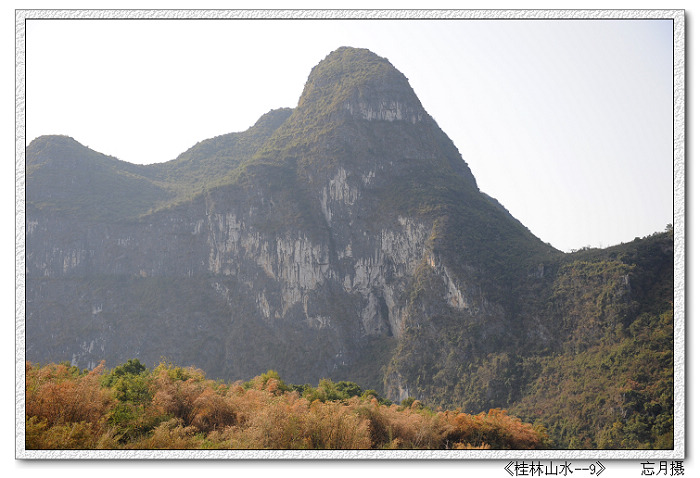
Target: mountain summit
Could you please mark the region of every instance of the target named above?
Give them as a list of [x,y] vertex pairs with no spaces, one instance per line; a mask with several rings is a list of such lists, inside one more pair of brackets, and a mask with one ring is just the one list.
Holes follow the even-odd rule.
[[277,163],[281,158],[302,160],[303,166],[323,169],[343,164],[369,163],[383,167],[402,167],[395,161],[409,161],[418,174],[437,168],[449,175],[456,174],[476,189],[476,182],[456,147],[424,109],[407,80],[389,61],[367,50],[344,47],[331,53],[312,69],[297,106],[287,120],[257,153],[258,158]]
[[312,113],[321,117],[324,113],[337,114],[347,111],[352,117],[373,120],[418,122],[428,119],[427,115],[404,75],[394,68],[389,61],[376,55],[368,50],[343,47],[331,53],[312,70],[298,104],[299,110],[307,114]]
[[421,104],[406,78],[386,60],[367,50],[344,47],[332,52],[312,70],[296,108],[270,111],[248,130],[203,140],[168,163],[139,166],[108,157],[61,136],[38,138],[27,147],[26,356],[31,362],[68,361],[80,367],[92,367],[104,359],[110,367],[135,357],[150,365],[164,357],[176,363],[196,365],[218,379],[245,379],[272,369],[292,383],[313,383],[324,377],[355,381],[399,401],[413,396],[429,403],[475,411],[515,404],[529,393],[525,384],[540,378],[543,357],[581,351],[630,327],[640,312],[661,313],[672,283],[672,252],[666,237],[590,257],[566,256],[539,240],[494,199],[482,193],[459,151]]

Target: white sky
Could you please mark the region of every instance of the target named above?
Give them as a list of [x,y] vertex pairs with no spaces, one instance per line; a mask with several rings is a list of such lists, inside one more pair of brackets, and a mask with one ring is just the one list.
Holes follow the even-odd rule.
[[311,68],[339,46],[365,47],[384,57],[407,76],[423,105],[454,142],[474,174],[481,190],[497,199],[539,238],[566,252],[584,246],[605,247],[663,230],[673,219],[673,24],[665,20],[142,20],[29,20],[26,25],[26,142],[45,134],[66,134],[95,150],[136,164],[169,161],[202,139],[246,129],[271,108],[295,107]]

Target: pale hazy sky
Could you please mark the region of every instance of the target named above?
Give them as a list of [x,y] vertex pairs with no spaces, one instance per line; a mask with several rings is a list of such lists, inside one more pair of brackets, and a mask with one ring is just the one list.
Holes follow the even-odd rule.
[[494,197],[537,236],[561,250],[613,245],[662,230],[673,218],[673,22],[667,20],[103,20],[27,20],[26,24],[26,143],[43,134],[64,134],[95,150],[136,164],[171,160],[197,142],[221,134],[245,130],[271,108],[295,107],[311,68],[339,46],[365,47],[384,57],[405,74],[425,108],[456,145],[475,176],[481,190]]

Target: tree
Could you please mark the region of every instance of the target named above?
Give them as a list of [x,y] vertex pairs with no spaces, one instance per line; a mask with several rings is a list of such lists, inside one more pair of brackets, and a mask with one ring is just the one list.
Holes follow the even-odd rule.
[[103,376],[102,381],[102,386],[112,388],[115,392],[115,396],[119,401],[124,402],[130,401],[136,403],[149,401],[152,397],[149,385],[150,375],[147,371],[146,367],[137,359],[129,359],[125,364],[117,366],[109,373]]

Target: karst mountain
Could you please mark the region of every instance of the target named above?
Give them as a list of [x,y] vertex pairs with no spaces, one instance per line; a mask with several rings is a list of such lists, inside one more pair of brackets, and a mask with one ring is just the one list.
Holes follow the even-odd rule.
[[[313,68],[296,107],[269,111],[247,130],[203,140],[170,162],[138,166],[96,152],[65,136],[42,136],[26,148],[26,358],[32,362],[65,361],[89,369],[103,360],[111,368],[134,357],[150,365],[162,359],[201,368],[211,377],[229,380],[246,379],[271,369],[291,383],[316,383],[319,379],[352,380],[397,402],[412,396],[432,405],[474,412],[505,407],[530,420],[561,428],[549,433],[558,444],[593,447],[615,442],[630,410],[640,409],[648,429],[657,426],[653,441],[667,437],[669,413],[672,433],[672,362],[673,252],[672,230],[612,248],[563,254],[537,238],[493,198],[481,192],[467,162],[423,106],[404,75],[387,60],[365,49],[344,47],[332,52]],[[654,332],[652,352],[664,354],[645,377],[632,376],[643,361],[640,335]],[[602,399],[602,418],[590,418],[574,402],[589,392]],[[588,370],[598,360],[608,362],[608,369]],[[558,403],[561,393],[569,393],[573,402]],[[645,413],[643,399],[659,406]],[[583,375],[591,378],[584,384],[571,383]]]

